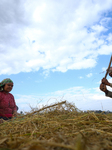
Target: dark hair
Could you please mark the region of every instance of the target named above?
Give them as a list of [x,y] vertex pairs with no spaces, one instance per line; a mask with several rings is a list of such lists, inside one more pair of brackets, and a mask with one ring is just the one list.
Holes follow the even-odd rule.
[[3,91],[5,85],[4,85],[0,87],[0,91]]

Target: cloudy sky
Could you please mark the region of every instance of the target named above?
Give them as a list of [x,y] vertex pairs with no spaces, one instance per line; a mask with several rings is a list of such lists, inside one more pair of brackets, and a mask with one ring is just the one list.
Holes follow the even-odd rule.
[[[47,105],[64,100],[74,103],[76,107],[82,110],[108,110],[112,111],[112,99],[105,97],[104,93],[99,90],[99,85],[101,80],[105,75],[105,71],[108,66],[112,52],[112,1],[110,0],[64,0],[18,0],[0,0],[0,82],[5,78],[11,78],[14,82],[14,87],[11,93],[14,95],[16,102],[19,107],[19,111],[30,111],[30,107],[36,108],[35,107],[43,105]],[[108,76],[107,78],[111,83],[112,81]]]

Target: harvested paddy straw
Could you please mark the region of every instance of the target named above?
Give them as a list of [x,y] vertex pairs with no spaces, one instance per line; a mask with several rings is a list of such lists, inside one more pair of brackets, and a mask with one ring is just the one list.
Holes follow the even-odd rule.
[[85,113],[76,108],[76,106],[72,104],[65,101],[63,101],[63,102],[44,107],[31,112],[21,116],[14,118],[9,121],[5,121],[4,123],[0,124],[0,150],[111,150],[112,148],[112,115],[110,114],[106,114],[100,113],[100,114],[92,112],[87,112]]

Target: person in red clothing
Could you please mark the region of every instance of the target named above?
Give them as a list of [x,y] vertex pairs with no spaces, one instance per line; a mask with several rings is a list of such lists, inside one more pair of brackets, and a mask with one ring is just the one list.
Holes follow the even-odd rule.
[[12,118],[12,117],[17,115],[17,107],[15,102],[14,97],[11,93],[8,93],[12,90],[13,86],[13,81],[11,79],[7,78],[5,79],[1,82],[0,83],[0,123],[4,122],[3,121],[3,120],[7,120]]

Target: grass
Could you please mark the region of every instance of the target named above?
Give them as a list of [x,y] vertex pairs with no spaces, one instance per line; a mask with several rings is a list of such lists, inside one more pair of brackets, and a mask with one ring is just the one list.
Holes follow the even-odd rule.
[[111,114],[107,115],[103,114],[95,114],[94,112],[90,112],[84,113],[76,108],[76,106],[72,104],[65,101],[60,103],[48,106],[43,107],[42,109],[38,109],[22,116],[18,116],[18,117],[9,121],[5,121],[4,123],[0,124],[0,150],[111,150],[112,148],[112,116]]

